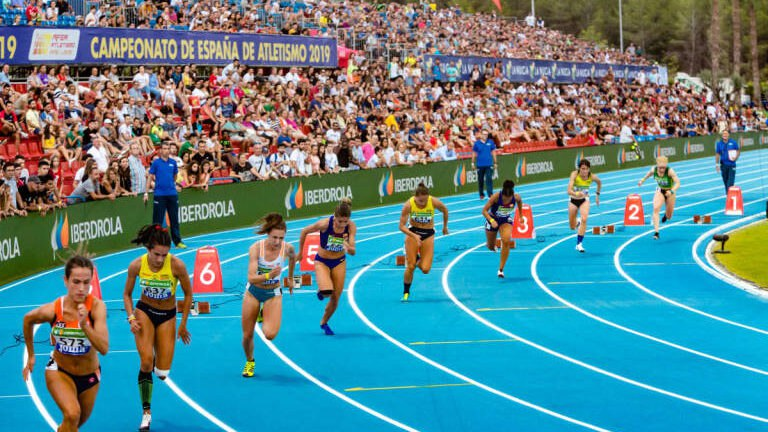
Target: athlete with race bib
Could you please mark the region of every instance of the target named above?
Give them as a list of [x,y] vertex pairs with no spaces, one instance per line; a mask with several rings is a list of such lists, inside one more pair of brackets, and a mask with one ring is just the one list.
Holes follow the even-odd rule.
[[355,247],[356,226],[351,219],[351,202],[350,198],[345,198],[337,206],[333,216],[322,219],[303,229],[300,235],[299,254],[295,261],[301,262],[305,239],[311,233],[320,232],[320,247],[314,259],[318,291],[317,295],[319,300],[330,298],[319,326],[327,336],[331,336],[335,334],[328,323],[337,308],[340,297],[343,291],[346,273],[346,254],[355,255]]
[[281,215],[276,213],[269,213],[259,222],[260,228],[256,234],[268,236],[254,243],[249,250],[248,282],[243,296],[242,313],[243,348],[246,356],[246,363],[242,373],[242,377],[253,377],[255,368],[254,351],[254,330],[260,310],[263,306],[263,319],[262,330],[265,337],[270,341],[275,338],[280,328],[282,313],[282,290],[280,286],[281,274],[285,267],[286,257],[289,261],[288,265],[289,293],[293,294],[293,272],[296,261],[293,246],[285,242],[287,227]]
[[448,211],[445,205],[437,198],[430,195],[429,189],[421,182],[414,191],[414,196],[404,203],[401,214],[399,226],[401,231],[406,235],[405,242],[406,266],[404,276],[404,287],[402,301],[407,302],[410,296],[410,290],[416,266],[426,275],[431,269],[434,251],[434,223],[435,209],[443,213],[443,235],[448,235]]
[[[189,276],[185,265],[182,260],[170,254],[171,237],[167,230],[158,224],[144,226],[132,242],[144,246],[148,252],[132,261],[128,268],[123,298],[131,332],[133,332],[140,359],[140,367],[138,382],[143,411],[142,421],[139,430],[144,431],[149,430],[151,421],[151,403],[153,384],[153,372],[163,381],[169,374],[175,347],[175,338],[181,338],[184,344],[189,344],[191,336],[187,329],[187,322],[193,299]],[[180,282],[184,295],[182,318],[176,332],[176,288]],[[134,309],[132,299],[133,291],[138,278],[141,296]]]
[[680,182],[678,177],[672,168],[668,167],[668,158],[665,156],[660,156],[656,158],[656,164],[638,183],[639,187],[652,175],[658,186],[654,195],[653,204],[653,214],[652,219],[654,227],[653,239],[659,240],[659,220],[661,207],[665,204],[665,214],[661,219],[661,223],[664,223],[672,218],[676,199],[676,192],[680,186]]
[[602,183],[598,176],[591,172],[591,165],[590,161],[586,159],[582,159],[579,163],[578,170],[573,171],[570,176],[567,191],[570,198],[568,208],[570,230],[577,229],[577,243],[575,249],[580,252],[586,252],[582,244],[587,228],[587,221],[590,209],[590,203],[589,190],[593,181],[597,184],[595,202],[599,207],[599,198],[601,191]]
[[34,340],[33,336],[35,324],[51,323],[50,339],[54,347],[45,369],[46,384],[54,400],[63,413],[63,419],[57,431],[62,432],[74,432],[85,423],[92,413],[101,380],[101,370],[96,352],[106,356],[108,349],[108,331],[106,323],[106,308],[103,301],[89,294],[93,271],[93,264],[89,259],[81,256],[74,256],[66,262],[64,280],[67,290],[67,294],[26,314],[23,323],[23,332],[28,357],[23,372],[24,379],[29,380],[35,364]]
[[483,217],[487,220],[485,225],[487,245],[488,249],[492,251],[496,251],[496,242],[497,234],[501,235],[501,249],[499,270],[496,275],[500,278],[504,278],[504,267],[508,257],[511,243],[511,237],[513,226],[515,209],[517,208],[519,215],[522,221],[522,200],[519,194],[514,192],[515,183],[511,180],[505,180],[503,184],[501,192],[494,193],[485,204],[482,210]]

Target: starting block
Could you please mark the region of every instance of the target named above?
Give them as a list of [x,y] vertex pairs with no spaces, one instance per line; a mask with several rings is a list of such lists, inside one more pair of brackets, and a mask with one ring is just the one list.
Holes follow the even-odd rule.
[[290,280],[290,278],[286,277],[283,278],[283,288],[290,288],[292,282],[293,286],[294,289],[297,289],[303,286],[312,286],[312,278],[311,274],[306,273],[299,275],[294,275],[293,281]]
[[613,225],[608,225],[606,226],[599,226],[593,227],[593,235],[614,234],[615,232],[615,226]]
[[211,312],[211,308],[210,303],[206,301],[207,302],[195,302],[195,308],[199,314],[210,314]]
[[[516,248],[516,244],[514,240],[509,241],[510,249],[514,249]],[[500,248],[502,247],[502,243],[501,239],[496,239],[496,248]]]
[[302,286],[311,286],[312,284],[312,278],[311,274],[307,273],[301,275],[300,284]]
[[711,224],[712,220],[711,215],[694,215],[693,218],[694,223],[699,224]]
[[397,255],[396,258],[396,266],[405,266],[406,260],[406,259],[405,255]]

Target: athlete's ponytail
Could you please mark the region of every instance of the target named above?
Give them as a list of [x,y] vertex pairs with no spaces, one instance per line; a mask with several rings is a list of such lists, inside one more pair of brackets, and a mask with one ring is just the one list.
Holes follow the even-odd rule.
[[149,225],[146,225],[140,229],[135,239],[130,242],[132,243],[145,246],[148,249],[152,249],[155,245],[166,246],[171,246],[171,237],[167,229],[162,227],[160,224],[153,224]]
[[257,223],[261,227],[257,230],[257,234],[267,234],[274,229],[285,230],[287,229],[286,223],[281,215],[273,212],[274,213],[269,213],[262,217]]
[[429,195],[429,190],[423,182],[421,182],[416,188],[414,191],[414,196],[418,196]]
[[335,210],[334,215],[336,217],[344,217],[349,218],[351,215],[352,200],[346,196],[340,201]]
[[514,181],[510,180],[505,180],[502,187],[501,195],[503,196],[510,197],[514,196],[514,188],[515,184]]
[[86,268],[90,270],[92,275],[94,267],[93,262],[88,258],[84,256],[80,255],[74,255],[68,259],[65,265],[65,278],[69,279],[73,269],[76,268]]

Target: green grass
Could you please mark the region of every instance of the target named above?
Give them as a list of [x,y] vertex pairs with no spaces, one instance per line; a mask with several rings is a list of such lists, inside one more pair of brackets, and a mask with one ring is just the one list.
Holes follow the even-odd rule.
[[[730,238],[726,245],[726,250],[730,250],[731,254],[715,254],[716,260],[729,271],[738,276],[754,283],[763,288],[768,290],[768,221],[763,221],[730,234]],[[712,248],[718,250],[719,244]]]

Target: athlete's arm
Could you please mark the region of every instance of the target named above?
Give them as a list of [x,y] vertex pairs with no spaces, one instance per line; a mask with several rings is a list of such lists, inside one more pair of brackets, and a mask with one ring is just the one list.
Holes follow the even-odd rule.
[[[294,270],[296,262],[296,254],[294,248],[291,244],[286,244],[286,253],[289,259],[288,275],[289,281],[289,291],[291,295],[293,291]],[[249,277],[250,275],[250,263],[249,265]]]
[[488,200],[483,207],[482,212],[483,217],[490,223],[491,223],[492,219],[491,214],[490,216],[489,211],[492,205],[499,199],[500,193],[497,192],[492,195],[491,196]]
[[449,213],[447,207],[438,199],[433,197],[433,206],[443,214],[443,235],[447,235],[449,233],[448,229],[448,225]]
[[601,188],[602,190],[602,183],[600,179],[597,175],[593,174],[592,177],[593,181],[597,184],[596,197],[596,205],[598,205],[599,207]]
[[129,266],[127,272],[127,276],[123,295],[124,305],[128,318],[131,329],[134,333],[140,329],[139,324],[134,315],[133,311],[132,294],[135,284],[136,278],[139,272],[141,263],[141,258],[136,258]]
[[171,265],[173,274],[179,282],[183,291],[184,295],[182,314],[182,318],[178,328],[177,335],[178,338],[182,339],[184,344],[189,344],[191,340],[191,336],[186,327],[187,322],[193,300],[193,294],[187,269],[182,260],[174,256]]
[[516,193],[515,192],[514,196],[516,203],[517,210],[520,217],[522,220],[523,215],[522,210],[522,206],[523,202],[520,195]]
[[638,182],[638,186],[641,186],[649,177],[653,175],[653,172],[654,168],[651,168],[647,174]]
[[33,333],[34,331],[34,325],[52,321],[55,316],[55,312],[54,303],[48,303],[37,308],[29,312],[24,316],[23,323],[23,333],[28,357],[27,362],[23,370],[23,376],[24,380],[27,380],[34,367],[35,362],[34,343]]
[[673,185],[671,189],[674,193],[678,190],[680,186],[680,182],[679,178],[676,174],[676,173],[673,169],[669,168],[669,175],[670,177],[673,181]]
[[407,222],[411,211],[410,200],[409,200],[404,203],[402,210],[399,223],[399,227],[400,231],[404,233],[406,236],[410,236],[420,242],[420,237],[414,233],[409,230],[408,231]]
[[348,237],[345,241],[346,243],[345,248],[346,246],[346,252],[351,255],[355,255],[356,251],[355,241],[356,233],[356,226],[354,222],[350,220],[348,227]]
[[302,229],[300,235],[299,248],[296,259],[300,262],[303,257],[304,244],[306,239],[306,236],[312,233],[326,230],[328,227],[329,219],[324,218]]
[[81,317],[78,310],[78,316],[80,319],[80,325],[90,341],[92,345],[100,354],[105,355],[107,354],[109,347],[108,329],[106,323],[107,312],[104,302],[100,299],[94,298],[92,309],[90,313],[91,320],[88,319],[88,313],[84,310]]
[[570,176],[568,185],[567,190],[568,195],[575,199],[579,199],[583,197],[581,195],[577,195],[573,188],[575,181],[576,176],[578,175],[578,171],[573,171]]

